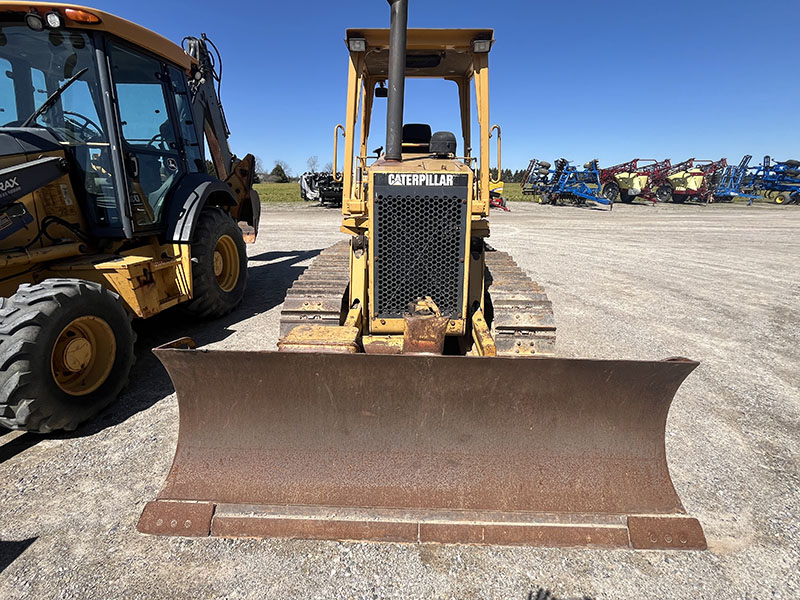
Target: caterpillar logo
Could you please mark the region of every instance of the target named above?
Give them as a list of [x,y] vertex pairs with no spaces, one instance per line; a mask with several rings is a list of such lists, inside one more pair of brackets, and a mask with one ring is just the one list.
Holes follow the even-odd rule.
[[430,187],[441,186],[454,186],[455,175],[451,174],[428,173],[420,174],[390,174],[388,176],[388,184],[394,186],[426,186]]
[[17,190],[20,186],[17,177],[13,177],[7,179],[0,182],[0,193],[6,194],[11,191]]

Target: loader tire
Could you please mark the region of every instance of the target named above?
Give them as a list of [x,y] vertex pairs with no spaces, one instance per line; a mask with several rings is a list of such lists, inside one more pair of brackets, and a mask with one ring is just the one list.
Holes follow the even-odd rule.
[[221,209],[215,207],[205,209],[201,215],[195,231],[192,246],[192,275],[193,299],[185,305],[185,310],[195,317],[206,319],[218,318],[228,314],[240,304],[243,298],[247,283],[247,261],[246,246],[239,227],[230,215]]
[[673,193],[672,196],[672,202],[677,204],[681,204],[685,202],[687,198],[687,195],[681,194],[677,194]]
[[131,318],[118,295],[97,283],[74,279],[50,279],[35,285],[25,284],[20,286],[17,293],[0,305],[0,425],[12,429],[46,433],[57,430],[73,430],[115,400],[125,385],[135,359],[134,350],[135,335],[131,326]]

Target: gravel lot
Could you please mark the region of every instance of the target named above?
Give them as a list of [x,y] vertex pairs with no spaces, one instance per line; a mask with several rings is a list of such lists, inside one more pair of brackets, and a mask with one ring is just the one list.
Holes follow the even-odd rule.
[[200,326],[170,313],[139,325],[138,360],[127,393],[111,408],[73,435],[45,437],[0,431],[0,598],[21,598],[499,598],[524,600],[541,586],[562,598],[800,598],[800,273],[800,207],[722,205],[702,206],[617,206],[613,212],[515,203],[511,213],[493,213],[493,246],[508,251],[546,287],[554,303],[559,330],[559,355],[573,357],[653,359],[682,354],[703,362],[678,393],[669,420],[667,446],[673,478],[688,512],[702,521],[711,550],[686,553],[342,543],[272,540],[170,539],[139,535],[134,528],[145,501],[155,498],[169,467],[177,435],[177,406],[169,378],[149,349],[183,335],[220,348],[272,348],[277,340],[278,313],[285,291],[318,251],[339,240],[339,212],[301,204],[265,206],[260,241],[251,248],[250,287],[245,303],[229,319]]

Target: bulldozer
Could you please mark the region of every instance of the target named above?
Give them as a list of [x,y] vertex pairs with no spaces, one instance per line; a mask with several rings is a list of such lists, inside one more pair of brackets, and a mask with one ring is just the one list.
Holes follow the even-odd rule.
[[[137,524],[140,532],[158,535],[288,538],[436,543],[697,549],[706,547],[700,522],[687,516],[671,482],[665,454],[665,425],[673,395],[698,363],[682,358],[663,361],[585,360],[556,358],[554,315],[546,293],[508,255],[489,246],[491,140],[501,132],[489,122],[489,55],[495,41],[492,29],[407,29],[408,0],[390,0],[391,29],[348,29],[345,36],[349,55],[346,121],[334,131],[344,130],[342,242],[324,250],[288,291],[281,315],[279,350],[199,350],[188,337],[156,349],[175,386],[181,413],[177,449],[168,477],[156,500],[147,503]],[[461,149],[455,134],[404,121],[405,81],[411,77],[451,81],[457,89],[461,114]],[[367,151],[373,106],[384,97],[387,101],[386,147],[372,155]],[[477,107],[479,152],[472,155],[472,83]]]
[[[185,38],[186,49],[142,27],[102,11],[69,4],[38,2],[0,2],[0,426],[43,433],[74,429],[113,401],[124,387],[135,357],[132,318],[146,319],[179,305],[196,318],[215,318],[230,312],[242,299],[247,281],[246,239],[254,242],[260,216],[260,201],[253,188],[254,157],[235,158],[228,143],[229,132],[219,98],[219,78],[211,43],[205,36]],[[216,174],[207,173],[206,145],[210,152]]]

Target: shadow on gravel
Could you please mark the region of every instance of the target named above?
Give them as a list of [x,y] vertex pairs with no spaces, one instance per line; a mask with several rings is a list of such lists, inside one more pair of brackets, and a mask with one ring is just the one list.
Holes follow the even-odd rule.
[[[26,433],[0,446],[0,464],[5,462],[27,450],[35,445],[45,437],[39,434]],[[11,433],[11,430],[4,430],[4,433]]]
[[0,540],[0,574],[7,568],[18,558],[24,553],[26,549],[32,545],[38,538],[36,537],[18,541],[4,541]]
[[266,252],[249,258],[248,287],[242,304],[229,315],[217,320],[199,322],[176,308],[145,321],[135,322],[135,330],[138,336],[136,347],[137,361],[131,372],[128,386],[119,399],[93,419],[79,427],[77,431],[62,435],[69,438],[90,436],[121,423],[137,413],[147,409],[174,391],[172,383],[166,371],[152,352],[153,348],[185,336],[191,337],[201,346],[224,340],[234,333],[231,326],[259,314],[266,312],[283,303],[287,291],[295,281],[307,268],[297,264],[317,257],[322,249],[307,251]]

